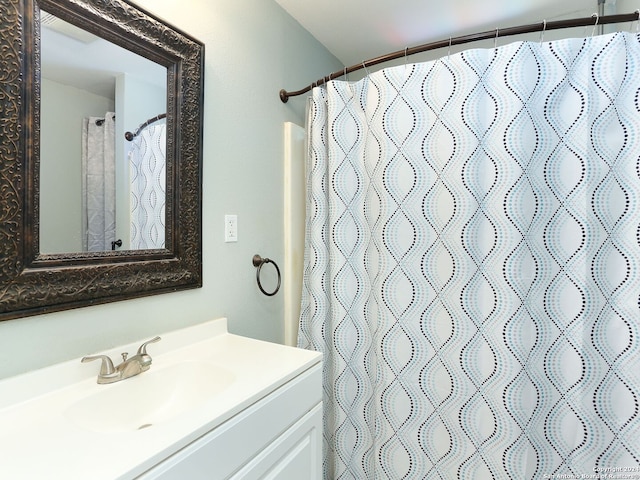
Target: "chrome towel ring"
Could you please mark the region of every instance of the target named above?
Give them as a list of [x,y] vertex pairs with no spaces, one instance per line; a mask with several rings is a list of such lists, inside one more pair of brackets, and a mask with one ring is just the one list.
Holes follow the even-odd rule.
[[[257,267],[256,276],[257,283],[260,290],[264,295],[268,296],[272,296],[276,294],[279,290],[281,283],[281,274],[278,266],[275,262],[268,258],[263,258],[258,254],[254,254],[252,261],[254,267]],[[270,293],[264,290],[261,284],[260,275],[261,270],[262,266],[267,263],[272,263],[276,270],[278,278],[277,285],[274,291]]]

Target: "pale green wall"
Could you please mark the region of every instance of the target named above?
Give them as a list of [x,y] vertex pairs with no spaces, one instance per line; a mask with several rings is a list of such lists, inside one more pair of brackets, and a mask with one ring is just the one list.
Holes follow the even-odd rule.
[[[204,42],[206,46],[204,121],[203,230],[204,288],[8,321],[0,323],[0,378],[34,369],[221,316],[228,316],[231,332],[276,342],[283,341],[283,296],[267,297],[258,292],[251,259],[256,252],[278,261],[283,258],[283,139],[283,123],[288,120],[302,125],[305,100],[299,96],[282,105],[278,97],[279,88],[296,89],[342,66],[272,0],[139,0],[140,5]],[[225,213],[238,214],[239,242],[226,244],[223,237],[223,218]]]

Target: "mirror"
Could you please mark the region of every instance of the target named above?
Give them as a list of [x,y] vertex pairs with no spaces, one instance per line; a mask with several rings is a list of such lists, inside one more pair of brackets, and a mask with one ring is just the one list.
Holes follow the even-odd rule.
[[[167,69],[145,58],[71,24],[42,9],[40,13],[41,76],[40,127],[40,253],[60,253],[84,251],[133,250],[164,247],[165,197],[166,121]],[[162,117],[142,128],[148,119]]]
[[[0,3],[0,43],[2,71],[0,86],[0,320],[202,286],[201,243],[201,175],[203,78],[204,44],[124,0],[108,0],[96,3],[90,0],[11,0]],[[83,172],[91,171],[91,161],[82,161],[83,125],[111,117],[113,121],[115,144],[115,238],[123,244],[112,251],[111,239],[102,234],[102,246],[91,250],[81,239],[88,236],[85,223],[91,215],[85,204],[94,194]],[[158,127],[152,142],[164,148],[162,165],[152,174],[161,184],[145,204],[145,216],[157,219],[161,226],[148,229],[157,243],[134,243],[135,197],[131,188],[136,172],[131,161],[136,137],[149,134],[150,126]],[[64,49],[46,50],[57,34],[75,59],[88,43],[113,52],[100,54],[100,76],[86,62],[57,64]],[[97,111],[83,111],[71,119],[66,115],[78,109],[83,96],[103,96]],[[149,96],[126,96],[140,86]],[[135,141],[116,138],[129,130]],[[96,182],[102,188],[112,180],[101,180]],[[67,90],[76,92],[70,98],[61,94]],[[122,58],[111,65],[105,59]],[[74,126],[63,134],[60,127]],[[73,157],[73,166],[62,164]]]

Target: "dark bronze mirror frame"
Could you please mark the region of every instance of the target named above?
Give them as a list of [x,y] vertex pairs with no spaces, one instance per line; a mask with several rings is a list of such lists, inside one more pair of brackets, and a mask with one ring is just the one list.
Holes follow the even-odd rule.
[[[200,42],[125,0],[0,0],[0,321],[9,319],[202,286],[202,117],[204,62],[204,45]],[[167,161],[166,248],[157,250],[44,254],[39,253],[40,40],[40,8],[118,45],[133,51],[167,68]]]

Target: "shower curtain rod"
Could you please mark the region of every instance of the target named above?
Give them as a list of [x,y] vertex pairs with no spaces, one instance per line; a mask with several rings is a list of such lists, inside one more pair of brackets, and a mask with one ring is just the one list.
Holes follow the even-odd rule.
[[300,95],[310,91],[313,87],[321,85],[329,81],[355,71],[389,61],[432,50],[483,40],[537,32],[585,26],[591,26],[595,27],[600,25],[631,22],[640,20],[640,10],[636,10],[634,13],[603,16],[593,15],[588,17],[537,23],[501,29],[497,28],[493,30],[450,38],[404,49],[374,58],[333,73],[314,82],[301,90],[289,92],[284,89],[280,90],[279,95],[282,102],[286,103],[290,97]]
[[125,135],[126,140],[131,141],[136,137],[137,137],[142,130],[151,124],[160,120],[166,118],[166,113],[163,113],[149,119],[140,125],[133,133],[128,131]]

